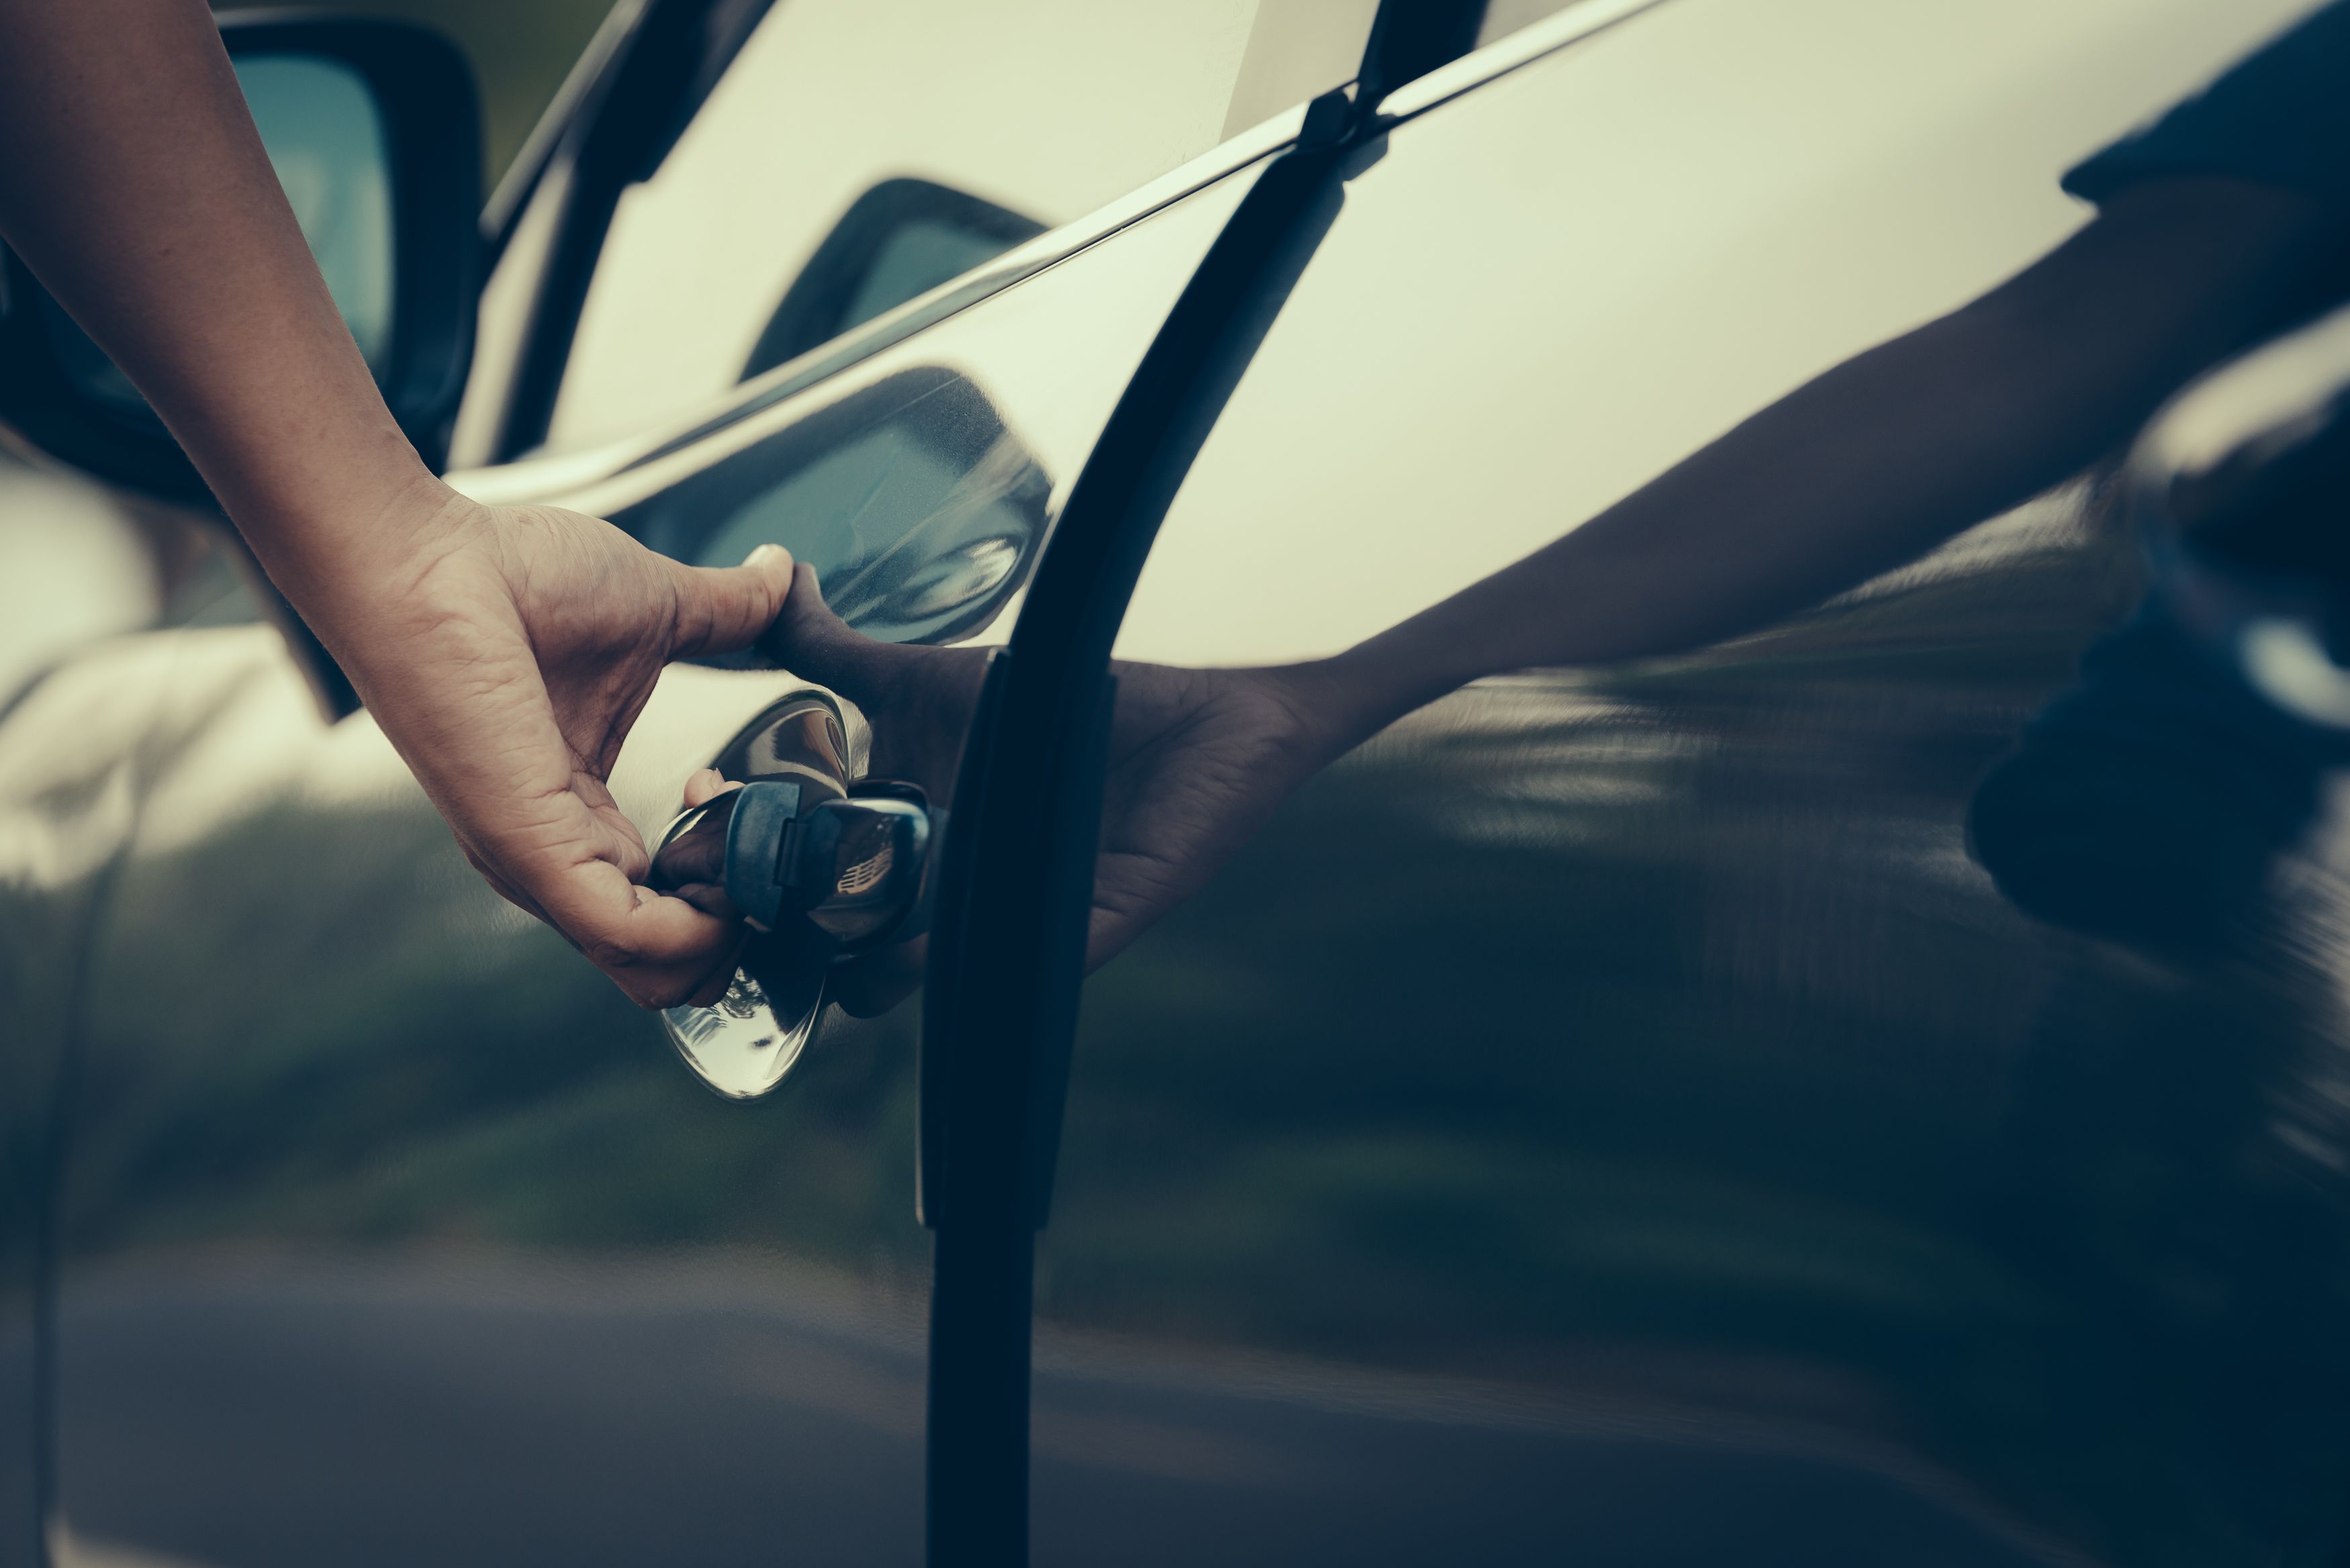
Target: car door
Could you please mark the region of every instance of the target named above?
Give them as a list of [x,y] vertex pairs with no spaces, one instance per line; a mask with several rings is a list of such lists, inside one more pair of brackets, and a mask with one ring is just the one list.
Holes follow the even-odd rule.
[[0,776],[17,778],[38,770],[47,787],[9,794],[0,805],[0,1563],[15,1568],[39,1562],[46,1367],[39,1349],[47,1194],[56,1151],[54,1122],[80,960],[104,893],[102,874],[129,832],[137,760],[118,753],[53,770],[22,750],[5,718],[46,665],[82,640],[138,624],[153,608],[145,564],[130,524],[84,490],[12,464],[0,471],[0,577],[12,591],[0,638]]
[[[2331,1561],[2339,1549],[2342,1424],[2340,1116],[2323,1107],[2340,1032],[2323,916],[2241,964],[2180,965],[2034,922],[2001,900],[1962,837],[1974,784],[2137,591],[2130,552],[2084,482],[1983,524],[1922,562],[1764,633],[1688,657],[1601,671],[1534,670],[1475,682],[1394,725],[1304,786],[1211,881],[1086,983],[1047,1226],[1038,1239],[1033,1492],[1037,1563],[2149,1563]],[[1673,0],[1650,7],[1572,7],[1388,103],[1399,122],[1349,166],[1340,203],[1185,478],[1123,616],[1119,693],[1213,691],[1218,670],[1331,655],[1546,542],[1816,372],[1980,294],[2080,223],[2057,174],[2307,7]]]
[[[914,1215],[913,1003],[863,1020],[829,1013],[782,1091],[745,1106],[710,1096],[642,1015],[554,938],[483,888],[366,715],[326,725],[272,630],[258,625],[150,634],[90,649],[43,680],[6,720],[10,742],[47,771],[8,780],[28,797],[76,768],[135,753],[142,767],[81,971],[55,1220],[56,1558],[211,1564],[614,1563],[794,1553],[826,1561],[910,1561],[920,1552],[928,1241]],[[1083,29],[1078,11],[1040,13],[904,72],[899,18],[814,3],[776,8],[736,59],[764,75],[723,78],[644,193],[659,221],[613,226],[557,396],[626,412],[576,440],[567,422],[530,460],[457,476],[473,494],[598,511],[685,560],[730,562],[771,538],[822,568],[834,604],[874,636],[933,640],[1002,639],[1090,445],[1170,304],[1263,165],[1302,121],[1282,99],[1331,86],[1360,53],[1363,32],[1260,71],[1254,5],[1170,6],[1146,29]],[[913,95],[1014,67],[1044,39],[1072,80],[1161,82],[1134,45],[1193,47],[1205,63],[1163,94],[1142,153],[1087,172],[1019,238],[975,182],[969,140],[993,135],[1006,182],[1060,119],[1006,129],[983,93],[940,119],[932,163],[892,145],[877,166],[941,191],[837,247],[826,288],[793,299],[836,212],[811,198],[806,232],[739,231],[749,167],[780,200],[795,171],[767,157],[780,83],[868,72],[816,129],[914,120]],[[682,778],[806,682],[775,670],[680,667],[665,678],[622,755],[614,793],[649,832],[677,807]],[[691,331],[693,378],[647,362],[640,389],[608,356],[671,351]],[[693,267],[714,247],[742,265],[730,294]],[[647,328],[626,307],[660,287],[676,294]],[[837,139],[801,168],[861,167]],[[608,267],[618,327],[597,325]],[[504,286],[552,287],[524,264]],[[869,735],[847,714],[852,763]]]

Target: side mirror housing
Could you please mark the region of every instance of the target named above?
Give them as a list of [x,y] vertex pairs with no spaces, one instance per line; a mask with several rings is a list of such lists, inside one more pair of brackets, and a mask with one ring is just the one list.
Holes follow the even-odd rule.
[[[437,470],[470,365],[480,273],[481,131],[477,88],[458,47],[434,30],[403,22],[274,11],[223,15],[219,24],[262,138],[333,294],[401,428]],[[175,502],[204,501],[204,486],[151,410],[13,254],[0,253],[0,419],[49,454],[108,482]]]

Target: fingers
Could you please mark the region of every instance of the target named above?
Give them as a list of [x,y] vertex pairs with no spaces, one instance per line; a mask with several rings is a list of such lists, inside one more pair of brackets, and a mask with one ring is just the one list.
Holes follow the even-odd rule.
[[640,1004],[656,1008],[686,1001],[731,963],[740,924],[644,887],[650,862],[641,836],[610,796],[604,774],[650,692],[669,646],[681,639],[687,652],[742,646],[766,626],[790,592],[792,560],[776,548],[732,571],[697,571],[651,555],[605,524],[553,509],[477,509],[478,526],[432,558],[428,568],[338,627],[338,644],[377,720],[454,830],[468,856],[503,897],[549,922]]
[[809,679],[835,685],[855,679],[858,656],[867,649],[879,647],[851,628],[826,604],[816,568],[801,562],[794,572],[791,591],[764,643],[768,651],[780,662]]
[[617,867],[598,860],[573,868],[555,891],[538,893],[554,923],[577,944],[581,951],[641,1007],[661,1008],[678,1005],[703,992],[712,981],[731,972],[743,929],[738,923],[699,909],[684,900],[629,882]]
[[494,865],[461,840],[460,846],[468,863],[505,901],[543,922],[546,919],[545,911],[500,875]]
[[742,566],[731,568],[674,566],[679,607],[677,656],[689,657],[731,652],[751,646],[767,631],[784,607],[794,583],[794,560],[781,545],[765,544],[754,550]]
[[638,1004],[650,1008],[673,1006],[702,992],[715,973],[730,972],[742,929],[739,922],[639,884],[646,864],[640,841],[615,808],[598,807],[574,790],[513,803],[505,812],[476,814],[467,848],[469,857],[504,896],[549,922]]
[[732,957],[712,974],[696,992],[687,1000],[687,1005],[703,1008],[714,1006],[723,998],[737,972],[737,957]]

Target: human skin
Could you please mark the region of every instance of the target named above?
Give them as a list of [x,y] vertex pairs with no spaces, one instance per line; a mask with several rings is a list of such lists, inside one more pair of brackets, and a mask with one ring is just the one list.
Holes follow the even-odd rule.
[[[1970,305],[1831,369],[1544,548],[1332,659],[1274,668],[1210,670],[1120,663],[1087,957],[1102,963],[1205,881],[1315,772],[1404,714],[1477,678],[1527,668],[1584,666],[1690,649],[1756,629],[1913,558],[1977,521],[2006,511],[2110,453],[2196,373],[2282,324],[2276,312],[2344,257],[2340,221],[2307,197],[2230,179],[2181,176],[2128,189],[2052,253]],[[871,643],[830,616],[806,567],[769,644],[799,670],[861,703],[876,727],[875,767],[943,788],[979,671],[970,653]]]
[[[774,649],[866,707],[876,726],[875,768],[944,788],[976,674],[967,650],[891,648],[862,639],[826,612],[812,576],[792,595],[787,556],[713,573],[668,563],[597,521],[547,509],[484,508],[455,495],[423,469],[383,408],[276,188],[207,13],[195,0],[0,0],[0,231],[162,413],[281,588],[332,649],[475,863],[509,898],[551,919],[640,1002],[661,1005],[721,981],[735,934],[730,925],[643,887],[645,847],[603,786],[620,743],[668,658],[745,645],[783,611]],[[2195,372],[2251,338],[2341,248],[2334,217],[2301,195],[2222,178],[2178,178],[2136,186],[2053,253],[1974,304],[1833,369],[1545,548],[1332,659],[1262,670],[1121,668],[1089,956],[1098,963],[1202,883],[1305,777],[1399,716],[1482,674],[1671,652],[1750,630],[1893,566],[2097,460]]]
[[667,1005],[723,987],[740,928],[649,888],[647,848],[605,785],[622,742],[670,659],[747,647],[772,621],[790,587],[791,558],[772,545],[738,569],[692,569],[649,552],[603,521],[553,508],[484,506],[455,493],[427,469],[391,417],[314,263],[254,127],[211,14],[199,0],[0,0],[0,235],[149,400],[276,585],[333,653],[478,868],[504,897],[550,922],[642,1005]]

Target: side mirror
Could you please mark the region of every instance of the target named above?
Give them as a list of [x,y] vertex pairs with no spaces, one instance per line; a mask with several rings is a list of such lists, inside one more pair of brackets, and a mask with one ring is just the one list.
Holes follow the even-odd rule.
[[[430,28],[400,22],[273,12],[224,15],[220,27],[264,143],[328,285],[400,425],[436,469],[470,364],[478,291],[481,149],[478,98],[470,69],[455,45]],[[0,418],[48,453],[102,479],[173,501],[201,501],[206,493],[194,471],[130,382],[68,317],[13,254],[0,253]]]

